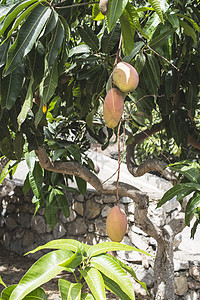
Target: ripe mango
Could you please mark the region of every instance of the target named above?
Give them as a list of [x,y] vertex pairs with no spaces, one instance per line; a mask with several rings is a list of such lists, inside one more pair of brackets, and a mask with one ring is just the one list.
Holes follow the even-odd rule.
[[137,87],[139,82],[139,77],[137,72],[135,68],[131,65],[125,62],[119,62],[115,67],[112,74],[112,78],[114,83],[121,91],[126,93],[134,91]]
[[100,10],[103,15],[106,15],[108,11],[108,0],[100,0],[99,5]]
[[112,128],[116,127],[118,124],[122,116],[124,107],[124,99],[123,95],[119,89],[115,88],[111,88],[108,92],[105,98],[103,109],[104,119],[107,127]]
[[124,210],[117,206],[114,206],[109,212],[106,222],[106,230],[109,237],[113,242],[121,242],[127,230],[127,217],[124,211]]

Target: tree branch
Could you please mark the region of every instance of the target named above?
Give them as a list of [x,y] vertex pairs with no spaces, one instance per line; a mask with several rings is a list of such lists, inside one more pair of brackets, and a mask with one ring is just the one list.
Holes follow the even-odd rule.
[[52,162],[48,156],[44,147],[40,146],[37,150],[35,150],[37,156],[38,156],[41,167],[49,171],[60,173],[64,174],[77,176],[83,179],[95,188],[99,193],[106,194],[111,194],[116,195],[118,190],[118,194],[124,197],[128,197],[134,201],[135,205],[135,221],[136,225],[149,235],[157,239],[160,234],[160,229],[155,225],[151,221],[147,216],[148,212],[148,208],[149,200],[148,195],[128,184],[119,182],[117,186],[117,181],[110,184],[103,184],[97,176],[84,166],[76,162],[62,162],[60,161]]

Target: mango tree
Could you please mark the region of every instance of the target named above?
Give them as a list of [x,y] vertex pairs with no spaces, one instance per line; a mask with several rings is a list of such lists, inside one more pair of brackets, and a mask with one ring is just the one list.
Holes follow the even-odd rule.
[[[101,193],[123,195],[131,198],[136,202],[135,222],[142,230],[156,239],[158,243],[158,250],[155,262],[155,299],[174,299],[173,268],[173,253],[172,244],[174,236],[185,227],[185,223],[182,215],[166,226],[159,228],[147,218],[148,196],[119,181],[110,185],[103,184],[96,175],[94,165],[87,155],[90,144],[91,136],[104,150],[108,145],[113,134],[119,139],[122,133],[126,140],[126,161],[129,172],[135,177],[155,170],[174,183],[174,176],[166,166],[170,163],[181,159],[198,160],[200,147],[199,126],[199,85],[200,69],[199,36],[200,28],[198,24],[200,19],[199,0],[169,1],[150,0],[146,1],[104,1],[104,11],[98,2],[69,0],[63,1],[24,0],[26,1],[0,0],[0,118],[0,152],[8,161],[6,170],[14,170],[18,162],[26,158],[29,170],[24,186],[25,194],[31,187],[34,193],[33,201],[37,209],[44,206],[47,222],[54,226],[57,221],[56,214],[59,206],[65,216],[70,216],[65,193],[70,180],[75,180],[81,193],[85,194],[87,181]],[[113,78],[114,67],[121,62],[133,65],[139,77],[139,83],[136,89],[123,95],[123,114],[118,124],[113,128],[107,127],[103,115],[103,105],[106,95],[112,88],[116,88]],[[197,202],[190,207],[191,212],[198,207]],[[0,179],[4,180],[5,170]]]

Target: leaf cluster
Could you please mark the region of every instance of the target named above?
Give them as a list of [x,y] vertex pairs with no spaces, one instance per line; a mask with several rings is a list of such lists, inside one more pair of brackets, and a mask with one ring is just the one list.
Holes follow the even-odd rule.
[[[1,300],[24,299],[47,299],[45,292],[40,286],[53,278],[62,272],[63,277],[65,272],[74,273],[75,283],[73,283],[61,277],[58,282],[61,298],[65,300],[69,298],[73,300],[77,299],[106,299],[106,289],[111,291],[121,299],[134,300],[135,296],[130,277],[131,275],[147,292],[146,284],[139,281],[133,269],[115,257],[107,253],[109,251],[116,251],[120,250],[131,251],[136,251],[148,255],[147,253],[134,247],[123,244],[112,242],[105,242],[92,246],[69,239],[54,240],[27,253],[28,254],[34,253],[40,250],[51,249],[52,251],[44,255],[37,261],[31,267],[22,278],[18,284],[5,287],[1,295]],[[88,287],[89,291],[82,290],[85,283]],[[0,284],[6,285],[1,278]]]

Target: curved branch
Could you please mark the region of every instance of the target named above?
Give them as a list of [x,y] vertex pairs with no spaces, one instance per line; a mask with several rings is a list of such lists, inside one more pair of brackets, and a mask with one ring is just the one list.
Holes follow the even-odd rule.
[[118,195],[131,198],[135,204],[135,221],[136,225],[148,234],[156,239],[160,236],[160,229],[154,224],[151,221],[147,216],[148,212],[148,208],[149,200],[148,195],[144,193],[130,185],[125,183],[119,182],[117,187],[117,181],[110,184],[103,184],[99,178],[92,172],[84,166],[76,162],[62,162],[60,161],[52,162],[48,156],[44,147],[40,146],[37,150],[35,150],[37,156],[38,156],[41,167],[49,171],[60,173],[64,174],[77,176],[83,179],[95,188],[99,193],[106,194],[111,194],[116,195],[118,188]]

